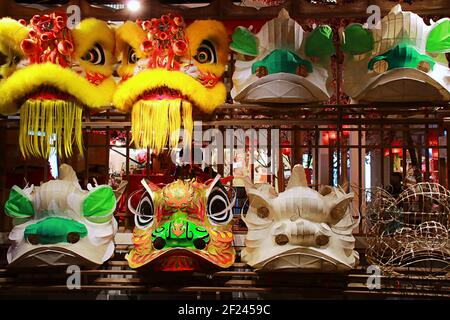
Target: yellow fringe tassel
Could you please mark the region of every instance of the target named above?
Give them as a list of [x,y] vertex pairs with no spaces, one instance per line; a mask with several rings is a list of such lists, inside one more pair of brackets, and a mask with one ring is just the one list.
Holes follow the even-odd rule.
[[191,141],[193,127],[192,112],[192,105],[188,102],[177,99],[171,100],[140,100],[133,105],[132,112],[132,133],[133,137],[132,142],[134,142],[137,148],[144,148],[148,147],[154,150],[156,154],[160,153],[167,145],[171,148],[178,146],[181,123],[181,118],[183,118],[184,136],[183,143],[189,142],[189,146]]
[[72,154],[72,144],[75,142],[81,154],[83,153],[82,132],[82,107],[71,101],[55,100],[28,100],[21,106],[20,113],[20,122],[19,145],[22,154],[25,158],[32,157],[48,158],[52,147],[55,147],[59,156],[63,156],[62,146],[64,146],[64,155],[69,158]]

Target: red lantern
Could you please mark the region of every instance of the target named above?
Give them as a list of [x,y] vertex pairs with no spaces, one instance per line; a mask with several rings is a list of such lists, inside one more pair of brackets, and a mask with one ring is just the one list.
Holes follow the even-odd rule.
[[324,145],[328,145],[329,143],[329,136],[328,132],[323,132],[322,135],[322,144]]
[[290,147],[288,147],[290,144],[290,142],[286,140],[281,143],[281,145],[285,147],[282,147],[281,150],[282,154],[289,157],[290,156],[292,151]]
[[[350,131],[345,130],[342,132],[342,133],[344,137],[349,137]],[[345,129],[349,128],[349,125],[343,125],[343,128]]]
[[334,141],[335,140],[337,139],[337,135],[336,131],[330,131],[329,134],[329,139]]
[[[397,155],[401,157],[403,156],[403,149],[401,148],[395,147],[391,149],[394,156]],[[390,149],[385,149],[385,151],[384,156],[387,157],[390,155]]]
[[433,149],[432,150],[432,158],[439,158],[439,150],[435,148]]
[[438,146],[438,136],[437,132],[433,131],[431,132],[429,132],[428,137],[428,142],[429,146]]

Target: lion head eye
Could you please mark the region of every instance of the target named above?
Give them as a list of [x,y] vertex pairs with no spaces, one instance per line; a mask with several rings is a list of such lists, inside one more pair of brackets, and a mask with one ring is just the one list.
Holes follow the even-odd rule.
[[151,198],[148,193],[145,193],[142,197],[137,208],[137,213],[135,216],[135,224],[139,227],[143,229],[144,229],[152,225],[154,218],[154,211],[153,202]]
[[199,63],[204,64],[209,63],[207,64],[213,63],[217,63],[217,58],[215,49],[213,45],[210,41],[206,40],[204,40],[199,47],[195,56],[194,57]]
[[139,57],[137,55],[135,51],[132,47],[129,47],[128,52],[128,64],[135,64],[139,61]]
[[97,42],[94,47],[87,52],[81,59],[89,62],[95,65],[104,65],[106,61],[105,54],[105,53],[102,47]]
[[207,215],[209,219],[213,224],[220,225],[226,224],[230,222],[233,217],[231,206],[231,202],[229,198],[225,188],[220,182],[220,180],[218,180],[211,190],[208,196],[207,203]]

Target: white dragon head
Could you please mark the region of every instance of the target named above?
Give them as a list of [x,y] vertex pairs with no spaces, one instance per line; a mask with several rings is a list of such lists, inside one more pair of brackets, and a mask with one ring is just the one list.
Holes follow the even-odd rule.
[[7,215],[13,218],[14,227],[9,236],[11,243],[7,256],[10,266],[21,267],[46,267],[65,266],[74,264],[82,266],[99,265],[111,257],[114,251],[114,239],[117,229],[117,223],[113,216],[116,205],[116,199],[112,188],[107,185],[99,185],[85,191],[80,187],[75,173],[71,166],[63,164],[60,168],[60,174],[59,179],[49,181],[38,186],[31,185],[22,189],[17,186],[12,187],[8,200],[5,205],[5,211]]
[[343,31],[341,35],[342,48],[346,55],[344,63],[344,92],[356,101],[371,102],[446,101],[450,100],[450,71],[445,54],[450,52],[450,18],[445,18],[427,25],[420,16],[412,12],[402,11],[401,6],[397,4],[381,21],[377,28],[369,29],[359,24],[350,24]]
[[353,193],[346,194],[342,189],[326,186],[319,192],[307,186],[304,168],[300,165],[296,165],[293,169],[289,183],[285,191],[277,194],[271,186],[265,185],[257,187],[248,181],[245,187],[250,202],[248,213],[242,217],[248,228],[248,232],[245,242],[246,247],[242,250],[242,260],[247,262],[250,266],[268,271],[285,269],[330,271],[339,270],[348,270],[356,265],[359,258],[358,253],[354,250],[355,240],[352,234],[352,229],[360,222],[353,219],[349,209],[350,203],[354,197]]
[[231,95],[235,101],[246,103],[260,103],[264,102],[277,103],[308,103],[328,100],[331,96],[330,57],[335,52],[331,27],[324,25],[319,26],[309,33],[304,31],[302,27],[294,20],[290,18],[286,10],[282,9],[277,17],[266,23],[256,35],[243,27],[238,27],[233,34],[230,48],[238,53],[233,74],[233,87]]

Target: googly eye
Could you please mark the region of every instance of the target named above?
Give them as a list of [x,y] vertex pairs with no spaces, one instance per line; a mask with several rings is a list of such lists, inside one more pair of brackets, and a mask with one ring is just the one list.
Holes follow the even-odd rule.
[[134,49],[130,47],[129,46],[128,55],[128,64],[136,64],[139,60],[139,58],[136,53]]
[[194,57],[198,62],[202,64],[211,63],[217,63],[217,59],[215,50],[213,45],[210,41],[206,40],[204,40],[199,47],[195,56]]
[[135,225],[142,229],[146,229],[152,225],[154,219],[154,215],[153,204],[151,197],[146,192],[141,199],[137,208],[137,211],[135,217]]
[[215,187],[211,192],[208,198],[207,209],[207,214],[210,221],[214,224],[226,224],[231,221],[233,217],[231,205],[230,201],[223,187]]
[[[130,211],[134,214],[134,218],[135,224],[138,228],[142,229],[146,229],[152,226],[154,218],[154,207],[152,199],[149,193],[145,191],[142,195],[143,190],[137,190],[130,194],[128,201],[128,207]],[[135,197],[142,194],[136,207],[132,204],[135,203]]]
[[96,43],[94,47],[87,52],[81,59],[89,62],[95,65],[104,65],[106,60],[104,51],[102,47],[97,43]]

